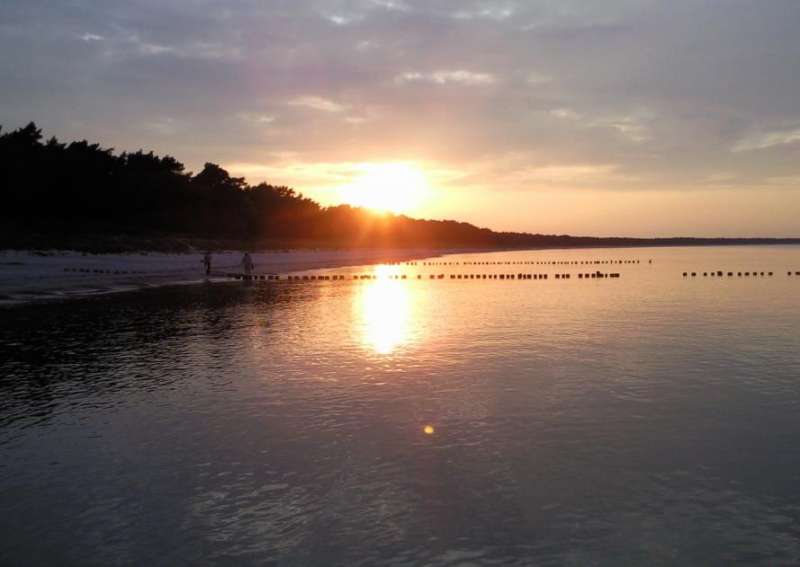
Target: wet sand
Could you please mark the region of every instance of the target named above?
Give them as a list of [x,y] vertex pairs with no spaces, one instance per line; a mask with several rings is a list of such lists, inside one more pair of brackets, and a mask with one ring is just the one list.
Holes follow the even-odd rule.
[[[35,300],[77,297],[94,294],[134,290],[164,285],[224,281],[228,279],[215,274],[241,271],[241,253],[232,251],[215,253],[212,258],[212,276],[207,278],[204,273],[201,253],[189,254],[142,253],[132,254],[84,254],[75,251],[56,251],[43,252],[21,251],[0,251],[0,304],[13,304]],[[395,262],[439,256],[454,251],[419,249],[381,250],[362,249],[358,250],[305,250],[257,252],[252,254],[256,274],[287,273],[313,269]]]

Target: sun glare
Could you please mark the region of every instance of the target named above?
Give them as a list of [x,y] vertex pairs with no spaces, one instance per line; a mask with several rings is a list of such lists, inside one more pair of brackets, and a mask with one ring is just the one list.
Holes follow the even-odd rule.
[[405,342],[409,334],[410,302],[411,301],[408,286],[403,282],[386,279],[378,279],[370,282],[363,287],[357,304],[363,323],[364,343],[377,353],[384,355],[390,354],[400,345]]
[[416,165],[405,163],[387,163],[383,164],[365,164],[359,167],[359,172],[350,184],[340,187],[340,199],[347,204],[368,208],[376,211],[403,214],[411,213],[424,201],[428,192],[428,183],[424,174]]

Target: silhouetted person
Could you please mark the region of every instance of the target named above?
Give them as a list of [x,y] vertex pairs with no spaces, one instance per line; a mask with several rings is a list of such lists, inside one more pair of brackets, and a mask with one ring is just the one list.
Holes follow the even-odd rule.
[[211,275],[212,260],[210,251],[207,251],[204,255],[202,261],[203,264],[205,269],[205,274],[207,275]]
[[243,257],[241,263],[243,267],[245,275],[251,275],[254,265],[252,258],[248,252],[246,252]]

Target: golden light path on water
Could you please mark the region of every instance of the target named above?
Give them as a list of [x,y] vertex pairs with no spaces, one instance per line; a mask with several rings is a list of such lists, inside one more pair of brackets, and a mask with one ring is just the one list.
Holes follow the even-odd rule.
[[362,328],[364,345],[378,354],[389,355],[409,340],[412,305],[411,290],[405,281],[390,279],[391,276],[401,273],[399,269],[391,266],[379,265],[374,271],[378,278],[365,283],[356,297],[356,307]]
[[[361,325],[362,343],[365,348],[380,356],[389,356],[397,353],[401,347],[406,346],[420,338],[412,332],[415,308],[419,308],[419,297],[414,296],[420,291],[411,281],[392,278],[402,275],[402,270],[396,266],[380,265],[373,269],[377,279],[367,281],[356,295],[355,304],[356,313]],[[421,430],[427,437],[435,434],[434,424],[423,422]],[[418,424],[421,416],[415,415],[412,421]]]

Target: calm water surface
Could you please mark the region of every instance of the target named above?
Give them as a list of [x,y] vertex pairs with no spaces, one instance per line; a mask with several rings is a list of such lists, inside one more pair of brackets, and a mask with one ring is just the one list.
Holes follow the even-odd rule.
[[[360,281],[245,285],[241,283],[190,286],[0,309],[0,565],[143,565],[456,565],[797,564],[800,556],[800,277],[785,275],[800,268],[799,247],[738,247],[734,248],[538,251],[449,256],[448,262],[641,259],[637,265],[583,267],[574,265],[410,266],[376,269],[381,273],[549,273],[548,281]],[[682,271],[775,271],[774,277],[682,278]],[[621,279],[578,280],[575,274],[596,269],[621,272]],[[375,268],[347,268],[333,273],[365,273]],[[553,280],[556,272],[574,274],[568,281]]]

